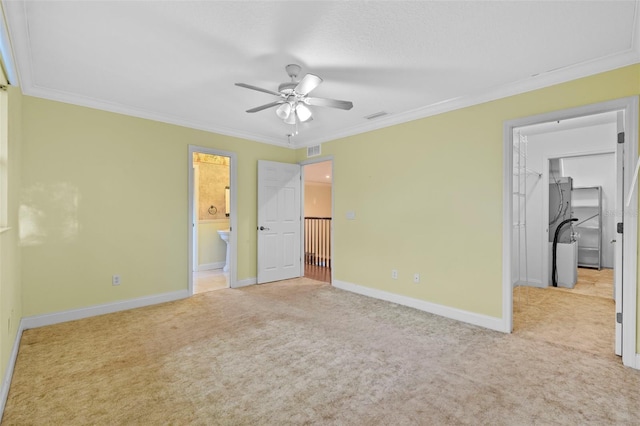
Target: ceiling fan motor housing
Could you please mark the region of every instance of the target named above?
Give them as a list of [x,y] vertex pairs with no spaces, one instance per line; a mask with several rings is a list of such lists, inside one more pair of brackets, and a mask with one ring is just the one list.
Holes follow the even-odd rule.
[[301,70],[301,66],[296,64],[290,64],[285,67],[286,73],[293,79],[297,78]]
[[296,82],[285,82],[287,83],[283,83],[278,86],[278,91],[281,93],[287,94],[291,94],[298,83]]

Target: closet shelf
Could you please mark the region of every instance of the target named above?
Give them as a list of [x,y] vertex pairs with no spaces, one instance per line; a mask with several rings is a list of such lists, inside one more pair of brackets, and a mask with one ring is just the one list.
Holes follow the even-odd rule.
[[578,240],[578,265],[586,267],[601,269],[602,255],[602,190],[600,186],[593,186],[591,187],[574,187],[572,193],[572,203],[571,205],[574,217],[578,218],[577,228],[582,230],[584,234]]

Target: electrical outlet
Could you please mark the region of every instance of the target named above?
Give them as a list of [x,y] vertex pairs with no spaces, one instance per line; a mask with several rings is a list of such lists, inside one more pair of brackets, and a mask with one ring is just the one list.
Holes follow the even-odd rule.
[[117,286],[120,285],[121,281],[121,279],[120,275],[113,275],[112,278],[112,284],[113,286]]
[[392,269],[391,274],[392,279],[397,279],[398,277],[398,271],[396,269]]
[[420,281],[420,275],[419,273],[415,273],[413,279],[414,283],[419,283]]

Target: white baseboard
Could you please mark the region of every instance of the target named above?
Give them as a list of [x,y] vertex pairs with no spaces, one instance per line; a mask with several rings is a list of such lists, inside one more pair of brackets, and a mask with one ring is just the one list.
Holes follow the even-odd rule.
[[224,268],[225,264],[224,260],[223,262],[217,262],[205,264],[198,265],[198,271],[204,271],[211,270],[220,269]]
[[126,310],[168,302],[190,297],[188,290],[181,290],[173,292],[155,295],[87,307],[47,314],[32,316],[23,318],[21,322],[23,329],[30,329],[80,319]]
[[548,286],[544,284],[543,284],[541,280],[531,280],[531,279],[527,281],[523,281],[519,280],[514,283],[513,282],[513,287],[520,286],[525,286],[541,288],[545,288]]
[[631,366],[632,368],[640,370],[640,354],[636,354],[635,361],[635,365]]
[[9,391],[10,386],[17,356],[21,339],[22,333],[24,329],[22,320],[20,324],[17,331],[12,350],[4,376],[2,382],[2,386],[0,390],[0,419],[2,418]]
[[252,285],[257,284],[257,279],[258,278],[254,277],[252,278],[248,278],[243,280],[239,280],[231,287],[234,288],[238,288]]
[[335,280],[332,285],[337,288],[370,297],[410,307],[441,316],[486,328],[498,331],[505,332],[503,319],[484,315],[462,310],[441,305],[401,295],[346,282]]

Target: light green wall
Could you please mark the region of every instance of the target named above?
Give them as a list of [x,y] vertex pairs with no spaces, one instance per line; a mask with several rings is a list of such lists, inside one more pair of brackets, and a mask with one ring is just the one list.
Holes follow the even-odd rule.
[[[188,275],[188,145],[193,144],[237,153],[238,169],[238,280],[256,277],[256,223],[257,159],[287,162],[295,162],[295,151],[231,137],[25,96],[23,100],[23,219],[21,224],[29,225],[22,246],[23,316],[30,316],[187,289]],[[112,274],[121,274],[122,285],[113,287],[111,283]]]
[[[3,108],[8,106],[8,122],[0,121],[0,132],[7,131],[8,145],[8,163],[1,166],[8,166],[8,185],[7,224],[11,229],[0,234],[0,378],[4,378],[12,349],[22,315],[22,296],[20,251],[18,245],[18,221],[17,217],[21,171],[21,104],[22,96],[19,89],[9,87],[5,99],[1,100]],[[5,97],[4,93],[0,97]]]
[[[295,151],[165,124],[29,97],[23,97],[22,195],[26,210],[38,225],[22,247],[23,316],[35,315],[184,289],[187,285],[187,144],[194,144],[238,153],[239,222],[238,280],[256,276],[256,165],[258,159],[291,162],[304,159],[305,150]],[[502,127],[505,120],[640,94],[640,66],[632,66],[555,86],[323,144],[323,154],[334,156],[335,234],[334,278],[494,317],[501,317],[502,247]],[[109,280],[114,273],[122,274],[122,286],[112,287]],[[413,272],[420,272],[423,282],[414,285],[411,279]],[[392,267],[401,271],[398,281],[389,278]],[[357,212],[354,222],[344,218],[348,209]]]
[[[334,278],[340,280],[494,317],[502,317],[502,270],[503,124],[507,120],[640,94],[640,66],[636,65],[543,89],[474,106],[371,132],[324,143],[321,153],[334,156]],[[306,149],[297,150],[298,162],[306,159]],[[416,271],[421,274],[421,283],[414,284],[411,277]],[[399,280],[391,280],[391,268],[399,269]],[[356,220],[346,220],[346,211],[355,210]]]

